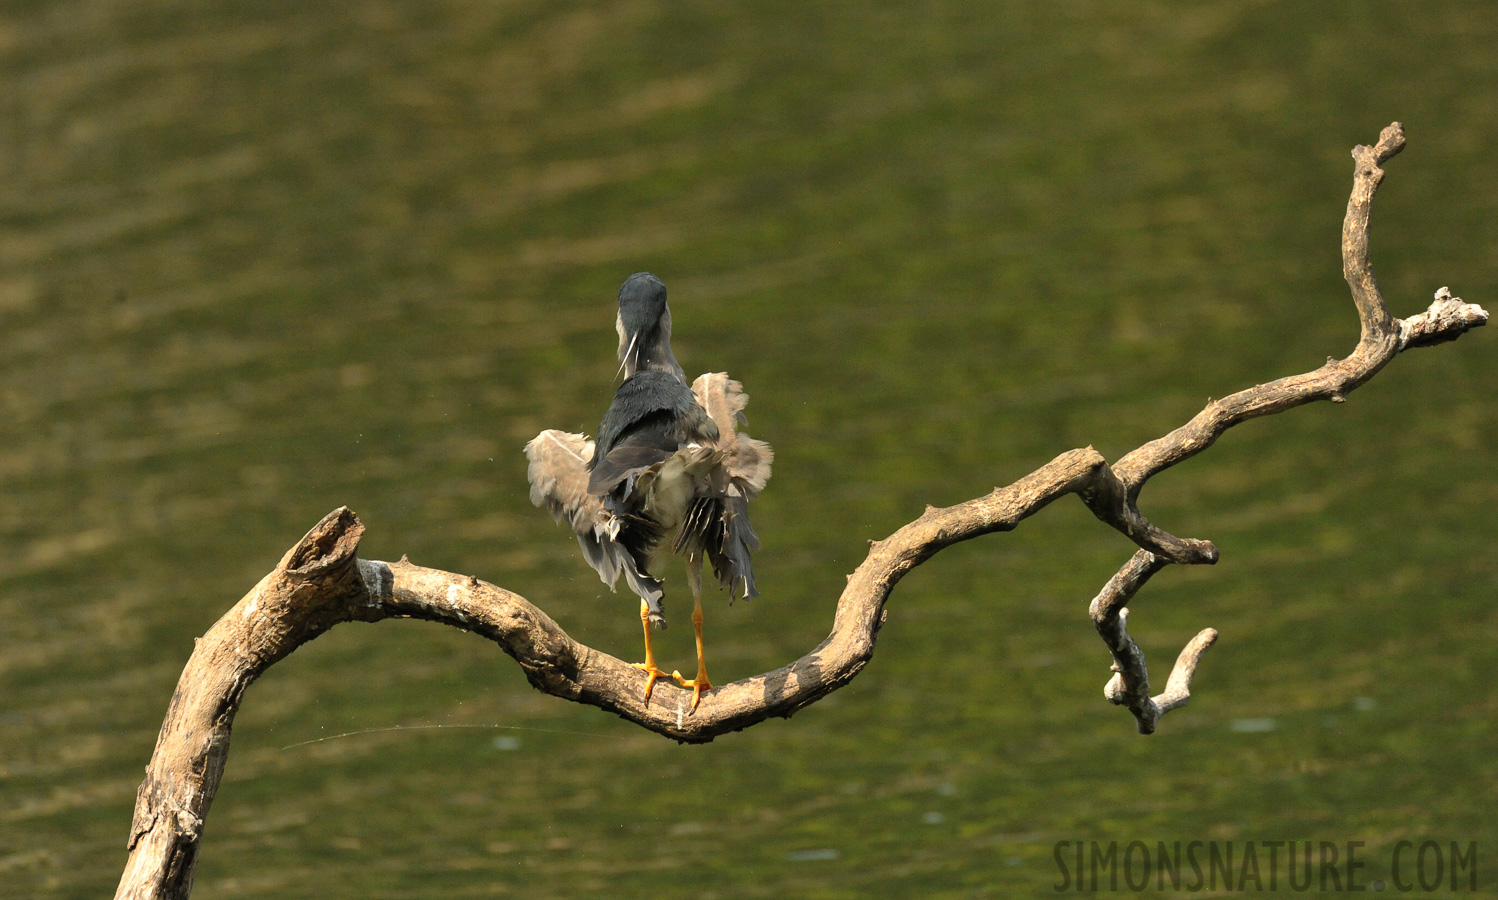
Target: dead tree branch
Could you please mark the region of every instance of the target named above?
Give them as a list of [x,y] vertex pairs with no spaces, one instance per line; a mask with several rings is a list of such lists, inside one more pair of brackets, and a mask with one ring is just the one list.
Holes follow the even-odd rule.
[[1077,493],[1099,519],[1129,537],[1140,549],[1092,602],[1091,617],[1115,661],[1104,695],[1134,712],[1140,732],[1153,732],[1160,715],[1187,702],[1193,670],[1217,633],[1204,629],[1181,653],[1164,693],[1151,698],[1144,656],[1126,631],[1127,604],[1150,577],[1168,564],[1214,564],[1219,552],[1210,541],[1179,538],[1153,525],[1137,508],[1140,491],[1150,477],[1203,451],[1231,426],[1317,400],[1340,402],[1405,348],[1441,343],[1487,322],[1487,313],[1440,290],[1429,310],[1405,321],[1390,316],[1368,262],[1368,216],[1384,163],[1404,146],[1403,131],[1397,122],[1384,130],[1376,147],[1355,148],[1355,180],[1342,235],[1345,273],[1363,325],[1354,353],[1309,373],[1263,384],[1211,403],[1187,424],[1110,464],[1092,447],[1068,451],[1008,487],[948,508],[933,508],[870,548],[837,602],[832,632],[819,646],[785,667],[715,689],[690,713],[690,693],[662,680],[649,703],[641,701],[645,675],[634,667],[575,641],[537,607],[512,592],[472,577],[412,565],[357,559],[363,525],[347,508],[336,509],[315,526],[270,573],[198,640],[173,696],[138,798],[118,898],[186,898],[190,891],[204,822],[224,771],[234,716],[248,686],[274,663],[338,623],[412,617],[451,625],[486,636],[517,661],[537,690],[595,706],[680,742],[705,742],[772,717],[787,717],[851,681],[871,658],[889,595],[904,575],[950,545],[989,533],[1009,530],[1059,497]]

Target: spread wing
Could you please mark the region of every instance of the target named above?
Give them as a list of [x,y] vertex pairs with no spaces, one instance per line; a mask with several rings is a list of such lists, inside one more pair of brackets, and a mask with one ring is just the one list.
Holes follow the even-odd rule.
[[719,428],[717,447],[724,455],[723,473],[727,484],[721,484],[712,497],[699,499],[682,531],[681,548],[702,551],[712,565],[722,585],[730,589],[730,601],[739,591],[745,599],[758,595],[750,556],[761,544],[748,519],[748,504],[765,486],[770,476],[774,452],[769,444],[739,432],[738,427],[748,423],[744,411],[749,399],[740,383],[729,378],[726,373],[708,373],[697,378],[692,385],[693,395]]
[[593,454],[595,443],[584,435],[546,429],[524,447],[529,464],[527,474],[530,485],[530,499],[534,506],[546,506],[558,523],[565,518],[576,533],[591,532],[605,520],[605,513],[601,500],[587,491],[589,476],[587,465]]
[[774,454],[769,444],[738,432],[738,426],[748,425],[744,411],[749,399],[739,382],[733,380],[725,373],[709,373],[697,377],[692,386],[692,391],[698,402],[708,413],[719,429],[718,447],[725,451],[728,475],[740,489],[746,500],[752,500],[764,487],[770,476]]
[[632,590],[650,605],[652,623],[664,628],[661,581],[642,572],[627,547],[619,542],[620,521],[604,507],[602,499],[588,492],[589,474],[587,466],[594,453],[595,444],[584,435],[546,429],[526,445],[531,500],[534,505],[547,507],[556,521],[566,520],[576,534],[586,560],[612,591],[620,574],[624,575]]

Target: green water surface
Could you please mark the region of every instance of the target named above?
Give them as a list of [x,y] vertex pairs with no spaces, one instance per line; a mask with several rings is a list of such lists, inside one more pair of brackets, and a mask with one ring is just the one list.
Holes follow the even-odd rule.
[[[986,3],[584,2],[12,0],[0,7],[0,650],[0,897],[108,897],[119,877],[136,786],[191,645],[324,513],[346,503],[369,527],[360,554],[472,573],[531,598],[580,640],[630,660],[639,654],[635,599],[602,587],[567,532],[527,503],[522,444],[544,426],[592,431],[612,392],[614,292],[628,273],[650,269],[670,286],[678,356],[689,371],[729,370],[751,393],[751,433],[776,447],[775,476],[754,509],[761,599],[707,609],[713,676],[730,681],[785,664],[824,638],[838,592],[867,549],[924,508],[967,500],[1088,443],[1113,460],[1228,393],[1346,355],[1358,334],[1337,251],[1355,145],[1398,118],[1410,135],[1374,208],[1373,259],[1396,316],[1417,313],[1440,285],[1491,309],[1498,301],[1498,16],[1492,3]],[[1218,567],[1162,572],[1133,605],[1132,627],[1162,681],[1178,648],[1202,626],[1222,631],[1184,708],[1147,739],[1101,697],[1108,661],[1085,606],[1133,548],[1069,498],[1006,534],[949,549],[899,584],[875,658],[852,685],[795,717],[685,748],[595,710],[537,694],[500,650],[469,633],[411,621],[342,626],[278,665],[246,694],[224,783],[207,823],[195,897],[861,898],[1047,896],[1058,882],[1058,841],[1365,841],[1370,885],[1399,841],[1477,842],[1482,889],[1498,883],[1494,508],[1498,501],[1498,356],[1491,330],[1401,357],[1342,405],[1320,404],[1249,424],[1148,487],[1143,508],[1162,528],[1219,543]],[[665,665],[690,668],[690,630],[663,635]],[[354,734],[397,725],[493,725]]]

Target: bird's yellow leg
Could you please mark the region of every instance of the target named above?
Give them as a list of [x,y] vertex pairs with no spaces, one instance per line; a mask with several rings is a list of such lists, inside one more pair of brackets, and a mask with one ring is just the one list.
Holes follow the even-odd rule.
[[691,708],[694,712],[700,701],[702,693],[713,688],[708,676],[705,660],[702,632],[703,616],[701,601],[701,559],[688,559],[688,578],[694,597],[694,609],[692,615],[695,635],[698,664],[697,676],[691,681],[683,679],[679,671],[673,671],[672,676],[681,686],[694,688]]
[[648,678],[643,697],[643,702],[648,703],[651,697],[655,683],[660,678],[665,677],[665,673],[657,667],[654,659],[651,641],[651,626],[649,620],[649,606],[642,598],[640,608],[640,615],[643,627],[645,648],[645,662],[633,664],[634,667],[643,671],[647,674]]

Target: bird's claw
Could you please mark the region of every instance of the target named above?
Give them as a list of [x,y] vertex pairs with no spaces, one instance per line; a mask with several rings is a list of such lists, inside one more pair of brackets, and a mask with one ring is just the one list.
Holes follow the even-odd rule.
[[699,670],[698,676],[692,680],[686,680],[679,671],[673,671],[671,677],[683,688],[693,688],[693,695],[690,709],[694,713],[700,703],[701,694],[705,691],[712,690],[714,686],[709,680],[705,670]]
[[643,702],[648,703],[651,697],[655,683],[661,678],[667,677],[665,673],[653,664],[649,662],[632,664],[633,667],[646,673],[648,677],[647,683],[643,693]]

